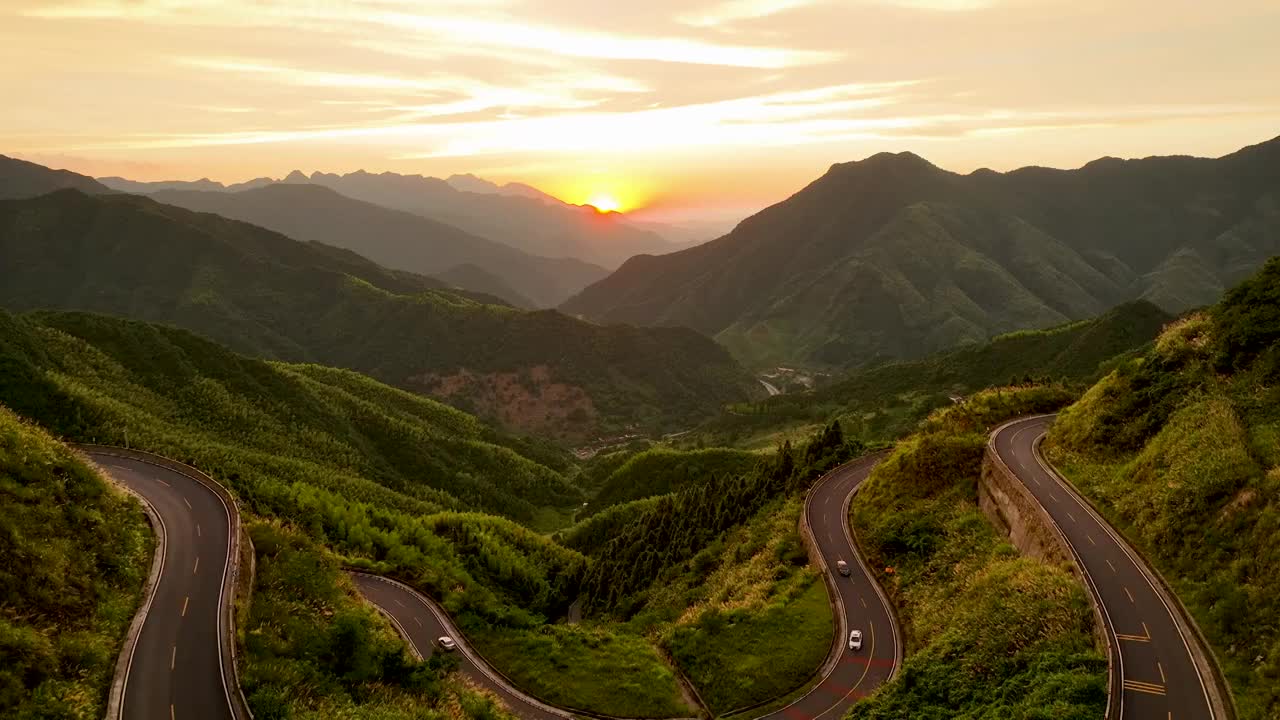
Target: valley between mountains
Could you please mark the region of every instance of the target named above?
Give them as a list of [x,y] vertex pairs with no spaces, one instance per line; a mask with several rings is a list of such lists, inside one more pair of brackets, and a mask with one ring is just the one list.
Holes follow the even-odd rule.
[[235,185],[94,178],[0,157],[0,595],[0,715],[17,718],[210,719],[768,718],[772,720],[995,718],[1262,720],[1280,715],[1280,513],[1280,139],[1217,158],[1100,159],[1077,170],[951,173],[907,153],[843,164],[718,238],[695,244],[679,231],[561,202],[531,187],[474,178],[314,172]]

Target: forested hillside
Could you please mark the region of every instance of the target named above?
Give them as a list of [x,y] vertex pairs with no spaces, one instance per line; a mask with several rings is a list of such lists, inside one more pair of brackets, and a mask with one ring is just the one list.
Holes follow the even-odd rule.
[[437,397],[517,430],[574,438],[630,424],[647,428],[686,425],[754,392],[751,380],[719,345],[689,330],[594,326],[552,311],[521,312],[437,289],[439,282],[385,269],[347,251],[314,243],[301,243],[261,228],[128,195],[92,196],[65,191],[27,200],[0,201],[0,306],[15,310],[51,308],[85,310],[171,324],[197,331],[238,351],[293,362],[315,362],[362,371],[389,384]]
[[745,362],[762,365],[795,361],[847,367],[891,359],[908,359],[1014,330],[1046,327],[1095,315],[1123,301],[1144,298],[1172,313],[1209,303],[1280,250],[1280,138],[1215,160],[1173,157],[1126,161],[1105,158],[1071,171],[1029,168],[1002,174],[983,169],[965,176],[945,171],[912,154],[882,154],[838,166],[790,198],[742,222],[732,233],[710,243],[670,255],[637,257],[563,305],[565,311],[599,321],[688,326],[717,337]]
[[1091,720],[1104,716],[1107,704],[1107,660],[1094,641],[1093,618],[1084,587],[1064,568],[1019,555],[978,509],[977,485],[988,432],[1001,422],[1021,415],[1055,410],[1071,399],[1071,393],[1059,386],[1024,386],[983,392],[966,404],[937,412],[876,468],[853,502],[850,521],[873,568],[892,568],[878,573],[897,610],[906,647],[905,663],[897,679],[854,708],[848,718],[859,720],[943,717],[1040,718]]
[[383,720],[416,720],[427,717],[451,720],[511,720],[502,703],[472,687],[463,676],[452,672],[458,665],[455,655],[436,652],[426,663],[413,660],[405,644],[387,620],[359,597],[349,577],[340,569],[340,559],[301,534],[263,521],[250,527],[256,558],[255,588],[245,627],[245,652],[241,677],[242,687],[256,719],[297,718],[304,720],[344,717]]
[[640,452],[632,457],[640,463],[622,474],[628,476],[645,466],[675,477],[690,464],[721,468],[675,485],[670,493],[609,506],[559,535],[561,542],[586,554],[590,559],[583,587],[588,618],[617,637],[643,636],[659,643],[690,680],[714,713],[721,713],[775,699],[799,688],[820,667],[832,643],[832,619],[825,586],[811,565],[798,529],[804,494],[823,473],[864,450],[859,443],[846,443],[837,424],[824,428],[799,447],[784,445],[773,454]]
[[939,353],[919,360],[890,363],[850,373],[815,390],[775,396],[752,403],[732,405],[727,412],[680,439],[682,443],[754,446],[786,433],[839,419],[846,432],[867,441],[895,439],[911,431],[928,413],[982,389],[1037,378],[1084,384],[1096,381],[1116,357],[1134,351],[1151,342],[1172,317],[1144,300],[1121,305],[1098,317],[1043,330],[1021,331],[1003,335],[986,342]]
[[694,484],[706,482],[717,476],[744,474],[760,461],[760,456],[752,453],[724,448],[715,448],[685,452],[661,448],[655,448],[632,455],[606,477],[602,485],[595,493],[588,510],[593,514],[615,505],[648,497],[676,492]]
[[[47,313],[24,318],[0,313],[0,401],[59,435],[111,444],[130,444],[173,457],[199,458],[239,474],[238,494],[252,505],[290,515],[284,508],[309,501],[290,488],[290,477],[353,501],[372,501],[411,512],[429,513],[447,509],[479,509],[529,521],[538,507],[573,504],[581,495],[557,470],[522,455],[523,442],[498,435],[475,418],[431,400],[387,387],[355,373],[312,365],[275,364],[239,356],[186,331],[82,313]],[[549,462],[563,469],[564,458],[548,449]]]
[[[578,504],[581,494],[558,470],[567,468],[566,454],[499,436],[475,419],[435,402],[384,386],[349,371],[263,362],[236,355],[187,332],[86,314],[47,314],[25,319],[0,313],[0,401],[55,432],[74,439],[129,445],[193,464],[231,487],[250,515],[285,524],[353,564],[402,579],[443,603],[477,646],[504,672],[520,672],[521,654],[503,654],[521,638],[548,637],[578,595],[588,560],[581,554],[511,520],[481,510],[535,522],[545,510]],[[602,661],[612,677],[634,689],[631,693],[604,692],[608,686],[563,684],[566,702],[602,712],[639,705],[652,709],[681,705],[673,676],[653,647],[634,635],[614,649],[579,643],[568,649],[565,667],[586,667]],[[263,636],[264,652],[277,654],[278,667],[300,667],[321,662],[293,640]],[[309,602],[316,589],[278,586],[275,603]],[[265,685],[287,693],[290,681],[266,669]],[[652,679],[665,673],[668,697],[655,696]],[[341,691],[324,692],[341,706]],[[302,623],[298,632],[320,632]],[[264,612],[288,615],[278,607]]]
[[1076,486],[1154,562],[1203,629],[1233,690],[1242,720],[1274,718],[1280,710],[1280,594],[1280,397],[1280,259],[1273,259],[1256,275],[1228,292],[1219,304],[1169,326],[1146,355],[1121,364],[1060,416],[1049,437],[1048,455]]
[[124,635],[142,598],[153,541],[140,504],[111,486],[66,447],[0,405],[0,571],[0,715],[6,718],[99,720],[104,715],[110,683]]

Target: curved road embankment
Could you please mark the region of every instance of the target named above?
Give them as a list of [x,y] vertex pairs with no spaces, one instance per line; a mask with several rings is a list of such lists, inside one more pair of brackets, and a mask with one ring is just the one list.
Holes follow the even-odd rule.
[[[856,459],[821,477],[805,501],[806,520],[819,553],[818,561],[828,578],[839,631],[831,653],[819,674],[822,679],[804,695],[783,708],[761,717],[765,720],[837,720],[850,706],[892,677],[902,662],[900,632],[886,596],[875,582],[858,551],[847,522],[850,500],[882,455]],[[498,694],[518,716],[535,720],[550,720],[588,713],[555,707],[526,695],[487,663],[465,640],[440,606],[410,587],[375,575],[351,573],[358,588],[364,596],[390,618],[418,655],[429,656],[436,646],[436,638],[446,634],[457,642],[463,670],[476,682]],[[862,629],[865,641],[861,651],[849,652],[845,641],[851,628]],[[847,578],[834,572],[838,560],[847,561],[851,574]]]
[[1000,460],[1035,498],[1065,538],[1103,619],[1105,636],[1111,648],[1110,720],[1228,720],[1219,688],[1214,686],[1210,652],[1202,646],[1165,584],[1134,548],[1040,455],[1039,446],[1054,416],[1043,416],[1011,422],[998,428],[991,436],[991,446]]
[[123,649],[107,720],[248,720],[236,681],[231,620],[239,524],[234,505],[221,493],[169,461],[149,462],[138,458],[142,453],[84,446],[80,450],[117,483],[146,502],[158,539],[153,584]]

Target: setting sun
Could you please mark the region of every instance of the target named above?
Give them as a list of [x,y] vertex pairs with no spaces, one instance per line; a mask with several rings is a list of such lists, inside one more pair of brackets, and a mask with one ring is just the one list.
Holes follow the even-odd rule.
[[613,196],[607,193],[595,193],[588,199],[587,204],[594,206],[598,211],[606,213],[620,211],[621,206],[618,200]]

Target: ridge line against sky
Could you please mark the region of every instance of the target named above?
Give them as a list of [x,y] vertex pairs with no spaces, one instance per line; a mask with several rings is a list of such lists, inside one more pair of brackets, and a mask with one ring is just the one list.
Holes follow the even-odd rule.
[[833,164],[885,151],[911,150],[950,170],[1007,169],[1030,164],[1074,167],[1102,155],[1198,154],[1216,156],[1280,134],[1280,47],[1271,34],[1280,24],[1280,3],[1258,0],[1226,2],[1061,0],[652,0],[633,4],[559,0],[353,0],[9,0],[0,11],[0,85],[11,109],[0,120],[0,152],[99,176],[118,175],[143,180],[211,178],[230,183],[298,167],[334,172],[362,169],[440,176],[470,172],[501,182],[524,181],[575,204],[601,192],[618,198],[623,208],[691,215],[760,207],[789,195]]

